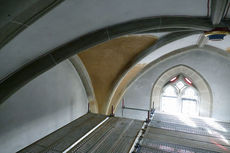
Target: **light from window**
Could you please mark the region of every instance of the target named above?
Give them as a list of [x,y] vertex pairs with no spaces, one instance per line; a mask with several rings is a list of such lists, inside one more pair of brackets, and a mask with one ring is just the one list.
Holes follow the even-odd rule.
[[182,108],[182,113],[185,114],[192,116],[198,115],[197,114],[197,105],[196,101],[192,100],[182,100],[183,105]]
[[178,75],[180,76],[174,77],[167,83],[163,89],[161,97],[161,111],[174,114],[182,113],[188,115],[194,116],[199,115],[198,111],[199,99],[198,91],[196,89],[192,84],[192,81],[187,78],[182,76],[183,75]]
[[189,99],[193,99],[197,100],[198,98],[198,96],[195,90],[191,87],[187,87],[186,89],[185,87],[183,94],[182,92],[182,97],[185,98]]
[[163,95],[168,96],[177,96],[176,90],[175,87],[168,85],[170,86],[167,86],[164,90]]
[[191,86],[192,82],[193,81],[191,81],[187,78],[185,78],[186,83],[190,84]]
[[176,83],[176,86],[180,89],[181,89],[186,85],[181,81],[180,81]]
[[171,113],[173,114],[178,113],[179,110],[177,109],[179,108],[178,105],[177,98],[167,97],[162,97],[162,109],[163,107],[162,111],[164,112]]
[[170,82],[174,82],[177,78],[178,77],[175,77],[171,79]]

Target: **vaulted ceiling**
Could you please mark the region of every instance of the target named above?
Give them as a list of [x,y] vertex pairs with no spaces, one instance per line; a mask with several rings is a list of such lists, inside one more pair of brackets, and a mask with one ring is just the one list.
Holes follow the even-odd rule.
[[170,56],[173,51],[183,48],[190,47],[197,47],[212,46],[218,48],[224,52],[229,51],[230,45],[230,36],[226,36],[224,40],[216,42],[207,40],[203,33],[220,27],[230,29],[230,0],[174,0],[173,3],[169,0],[147,0],[143,1],[135,0],[118,0],[114,1],[102,0],[50,0],[44,1],[38,0],[34,1],[28,0],[19,1],[13,0],[5,0],[0,2],[0,80],[0,103],[4,102],[11,95],[27,83],[44,72],[53,67],[57,64],[77,54],[88,72],[93,88],[95,96],[94,103],[97,103],[99,112],[109,114],[111,111],[111,106],[115,106],[125,91],[128,84],[141,73],[143,73],[143,69],[151,63],[158,60],[166,55]]

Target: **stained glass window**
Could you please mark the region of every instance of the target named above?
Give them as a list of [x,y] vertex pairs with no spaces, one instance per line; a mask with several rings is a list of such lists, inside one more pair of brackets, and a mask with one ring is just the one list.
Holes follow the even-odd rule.
[[173,114],[177,113],[181,113],[194,116],[198,115],[199,110],[198,105],[199,107],[199,94],[196,88],[193,84],[191,80],[189,78],[185,77],[182,75],[178,75],[178,76],[171,78],[169,81],[164,87],[162,91],[161,98],[161,111],[169,113],[173,113]]

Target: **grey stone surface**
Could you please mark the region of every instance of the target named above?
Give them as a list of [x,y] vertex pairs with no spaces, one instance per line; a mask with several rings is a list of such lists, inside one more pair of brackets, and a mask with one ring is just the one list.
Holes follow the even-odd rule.
[[95,100],[95,96],[92,83],[89,75],[86,68],[85,67],[83,63],[78,55],[76,55],[69,58],[69,59],[71,63],[72,63],[79,75],[85,88],[88,99],[89,102]]
[[0,4],[0,21],[1,19],[0,27],[14,19],[19,14],[23,11],[24,11],[30,7],[31,5],[32,4],[37,2],[39,0],[24,0],[18,1],[12,0],[9,0],[5,1],[1,1]]
[[[45,0],[47,1],[39,0],[23,0],[19,1],[15,0],[4,0],[0,2],[0,21],[1,19],[0,28],[1,33],[0,42],[0,48],[1,48],[9,41],[15,37],[15,36],[26,28],[33,22],[43,15],[52,8],[64,0]],[[13,24],[14,26],[11,25]]]
[[220,23],[222,18],[224,17],[225,13],[225,12],[228,8],[228,0],[220,0],[222,1],[216,0],[212,0],[211,3],[211,16],[212,22],[215,26],[216,25]]

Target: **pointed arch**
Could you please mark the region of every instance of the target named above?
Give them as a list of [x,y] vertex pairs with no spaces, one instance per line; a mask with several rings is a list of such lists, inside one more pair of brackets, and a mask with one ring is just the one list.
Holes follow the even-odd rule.
[[191,68],[185,65],[178,65],[176,66],[171,68],[165,71],[157,80],[154,84],[152,89],[151,96],[151,108],[154,108],[159,111],[160,109],[160,98],[161,92],[166,83],[172,78],[180,74],[184,75],[186,77],[190,78],[193,82],[200,94],[200,98],[199,111],[200,116],[207,117],[211,117],[212,115],[212,94],[211,89],[208,84],[207,82],[198,72]]

